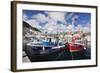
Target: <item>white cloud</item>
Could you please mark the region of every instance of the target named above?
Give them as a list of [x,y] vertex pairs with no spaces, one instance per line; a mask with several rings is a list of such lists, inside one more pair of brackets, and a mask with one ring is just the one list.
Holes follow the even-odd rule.
[[83,28],[81,24],[80,24],[76,26],[75,29],[77,31],[82,31],[83,29]]
[[49,22],[45,24],[44,29],[46,30],[44,32],[56,34],[59,32],[65,32],[67,29],[66,25],[62,24],[58,24],[58,23],[52,20],[49,20]]
[[65,17],[66,13],[67,12],[46,12],[48,15],[48,17],[57,22],[58,21],[63,22],[61,23],[66,23]]
[[67,14],[67,21],[68,19],[69,21],[70,17],[71,19],[74,14],[75,13],[69,13],[71,14]]
[[71,24],[67,26],[67,31],[70,32],[83,31],[83,30],[84,26],[83,28],[81,24],[80,24],[76,26],[75,26]]
[[46,11],[43,13],[47,14],[50,12]]
[[80,24],[76,25],[78,26],[71,25],[67,26],[67,31],[75,32],[78,31],[83,31],[84,33],[89,32],[91,31],[90,24],[85,26],[83,26]]
[[89,32],[90,32],[90,31],[89,27],[84,27],[83,30],[84,33]]
[[63,24],[58,24],[58,32],[66,32],[67,30],[67,26]]
[[39,22],[33,19],[28,20],[26,22],[30,24],[32,26],[39,29],[42,27],[39,25]]
[[43,23],[47,22],[48,18],[49,17],[47,17],[43,14],[41,13],[36,14],[38,15],[33,15],[32,18],[36,19],[38,22]]
[[28,16],[25,14],[24,13],[22,19],[23,17],[23,21],[27,21],[28,20]]
[[57,27],[57,23],[52,20],[49,20],[49,22],[45,24],[44,28],[46,32],[51,33],[56,33]]
[[85,27],[84,25],[83,32],[87,33],[85,32],[91,32],[91,25],[89,21],[86,25]]
[[86,26],[90,28],[91,30],[91,25],[90,21],[86,23]]
[[75,27],[71,24],[67,26],[67,31],[69,32],[73,32],[74,28]]

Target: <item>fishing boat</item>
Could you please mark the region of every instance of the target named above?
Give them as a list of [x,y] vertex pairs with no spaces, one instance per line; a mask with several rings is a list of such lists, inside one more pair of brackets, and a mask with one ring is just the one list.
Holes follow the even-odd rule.
[[70,42],[66,43],[67,47],[66,50],[67,48],[70,52],[72,59],[81,59],[86,55],[84,54],[86,49],[83,43],[81,42],[83,42],[80,38],[82,37],[77,37],[73,36],[72,38],[72,42]]

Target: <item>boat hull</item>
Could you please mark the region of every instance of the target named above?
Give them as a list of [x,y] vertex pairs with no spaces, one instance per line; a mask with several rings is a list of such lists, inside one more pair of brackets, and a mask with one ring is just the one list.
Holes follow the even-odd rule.
[[80,44],[70,43],[68,43],[68,48],[70,52],[77,52],[85,50],[84,49],[84,45]]
[[80,44],[71,43],[67,43],[67,48],[65,49],[69,50],[69,51],[71,55],[71,59],[73,60],[76,59],[74,60],[79,59],[84,59],[85,55],[85,52],[84,45]]

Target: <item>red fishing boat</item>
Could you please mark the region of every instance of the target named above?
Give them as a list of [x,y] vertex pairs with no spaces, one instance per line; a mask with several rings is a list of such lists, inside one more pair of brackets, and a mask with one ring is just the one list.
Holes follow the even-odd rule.
[[[78,40],[78,41],[76,40],[81,38],[82,37],[77,37],[73,36],[72,38],[72,42],[69,42],[65,45],[67,45],[67,49],[70,51],[72,59],[81,59],[84,55],[85,49],[84,44],[80,43],[83,41]],[[76,43],[76,41],[77,41],[77,42]]]
[[68,48],[70,52],[77,52],[85,50],[84,49],[84,45],[83,44],[73,43],[68,43]]

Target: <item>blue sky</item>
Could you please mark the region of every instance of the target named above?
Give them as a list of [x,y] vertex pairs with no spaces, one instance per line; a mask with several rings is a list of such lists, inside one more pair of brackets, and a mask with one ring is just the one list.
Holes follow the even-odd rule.
[[[67,28],[72,25],[72,21],[74,25],[73,27],[79,27],[80,25],[80,28],[84,27],[82,28],[86,27],[90,29],[91,27],[90,28],[91,22],[91,14],[89,13],[85,13],[79,12],[81,13],[77,12],[63,12],[57,11],[59,12],[51,11],[43,11],[29,10],[23,10],[23,20],[27,22],[34,27],[41,29],[39,30],[46,29],[44,30],[49,32],[49,33],[53,31],[54,30],[55,30],[54,34],[55,32],[56,34],[56,28],[58,32],[58,28],[60,33],[61,32],[67,31]],[[50,31],[49,29],[50,27]]]

